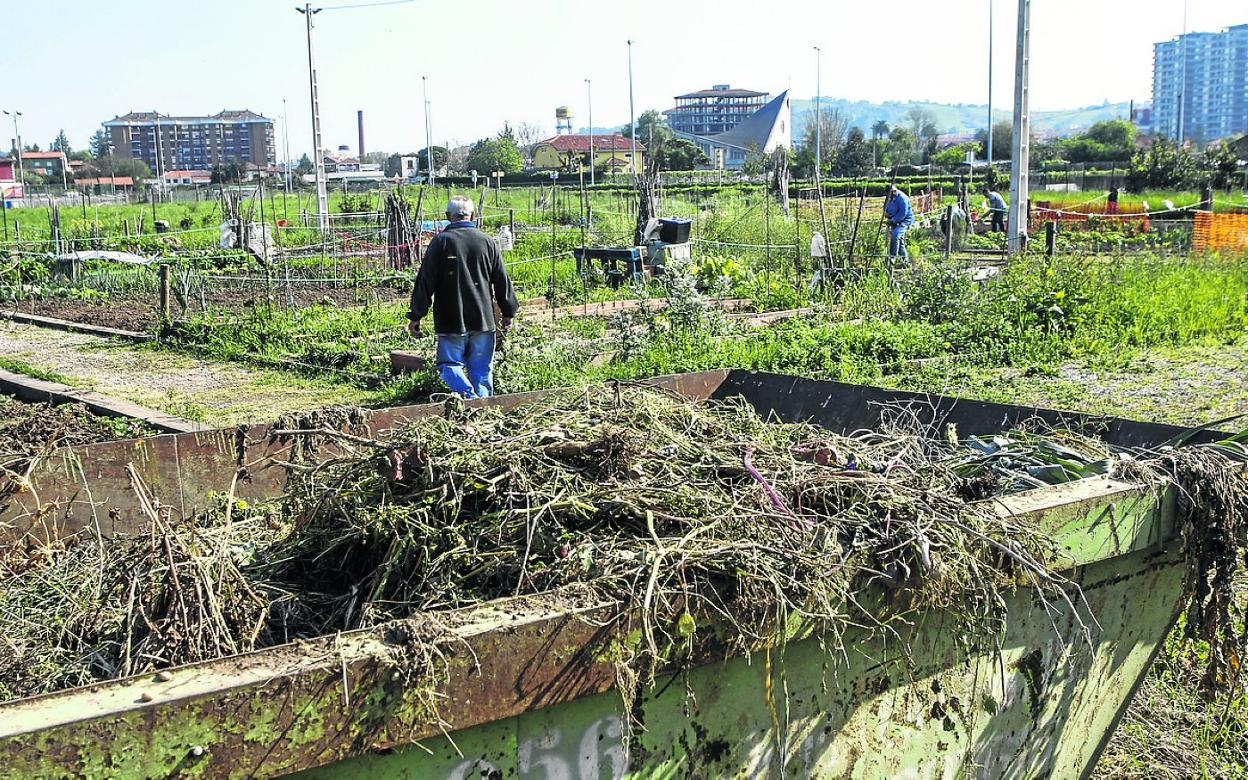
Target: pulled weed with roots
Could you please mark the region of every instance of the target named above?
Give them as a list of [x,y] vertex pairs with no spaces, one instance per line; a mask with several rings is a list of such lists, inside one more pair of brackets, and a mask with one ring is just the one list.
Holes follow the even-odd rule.
[[1052,570],[1060,557],[1053,540],[980,498],[1101,474],[1178,484],[1190,566],[1189,627],[1215,647],[1214,682],[1226,683],[1244,655],[1225,588],[1243,547],[1248,488],[1227,444],[1132,455],[1070,432],[1025,429],[965,442],[924,429],[903,409],[894,409],[880,430],[838,435],[816,425],[765,420],[741,398],[697,403],[649,386],[617,385],[557,391],[513,410],[448,401],[441,416],[420,417],[373,438],[351,410],[282,421],[268,436],[287,447],[288,493],[265,506],[249,507],[231,496],[195,518],[174,518],[136,478],[132,481],[148,522],[147,532],[113,540],[87,535],[27,551],[25,565],[8,569],[0,593],[0,696],[19,696],[412,617],[394,625],[396,674],[407,668],[433,723],[454,635],[433,613],[511,596],[560,591],[582,602],[613,603],[626,640],[610,648],[627,709],[658,671],[697,662],[699,649],[713,644],[744,652],[789,640],[795,629],[824,636],[830,654],[842,654],[841,639],[849,628],[900,635],[921,609],[948,609],[966,626],[966,641],[990,640],[1003,628],[1004,593],[1023,584],[1086,632],[1088,618],[1078,586]]
[[[841,437],[817,426],[766,421],[740,398],[700,404],[648,387],[621,385],[558,392],[514,411],[449,403],[445,415],[419,419],[372,443],[347,435],[337,442],[358,454],[295,471],[283,506],[292,530],[271,552],[265,580],[299,593],[309,634],[372,625],[416,611],[462,607],[501,597],[541,592],[579,583],[620,604],[619,620],[635,620],[641,640],[622,661],[639,683],[651,682],[656,669],[682,664],[692,634],[706,629],[738,651],[782,641],[795,615],[810,629],[829,633],[831,647],[849,626],[889,631],[920,607],[955,609],[968,625],[990,633],[998,627],[1000,591],[1020,583],[1035,585],[1042,597],[1071,607],[1072,584],[1050,572],[1054,542],[985,505],[968,502],[957,494],[958,475],[932,458],[932,443],[908,433],[870,432]],[[861,598],[874,587],[894,592],[892,599]]]

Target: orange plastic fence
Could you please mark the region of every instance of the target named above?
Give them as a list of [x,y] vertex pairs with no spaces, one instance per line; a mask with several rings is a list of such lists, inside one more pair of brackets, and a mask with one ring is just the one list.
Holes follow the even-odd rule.
[[1099,221],[1113,221],[1122,224],[1136,225],[1141,232],[1149,231],[1150,226],[1149,217],[1138,204],[1127,207],[1105,203],[1101,204],[1083,204],[1065,207],[1057,206],[1049,201],[1033,201],[1031,212],[1032,231],[1038,230],[1047,221],[1072,222],[1085,222],[1095,219]]
[[1207,211],[1197,211],[1194,218],[1192,244],[1192,252],[1235,252],[1244,253],[1248,252],[1248,214],[1230,213],[1215,213]]

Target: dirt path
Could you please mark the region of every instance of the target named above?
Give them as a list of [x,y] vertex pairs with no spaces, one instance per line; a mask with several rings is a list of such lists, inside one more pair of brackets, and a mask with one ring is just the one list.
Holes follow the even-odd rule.
[[[1154,348],[1134,351],[1116,365],[1092,364],[1069,360],[1052,372],[1036,373],[1017,368],[987,369],[975,367],[933,366],[933,373],[923,376],[893,376],[884,382],[903,389],[918,389],[999,402],[1079,411],[1182,425],[1201,424],[1238,414],[1248,414],[1248,339],[1231,345],[1191,345],[1180,348]],[[1232,424],[1230,428],[1242,428],[1243,424]]]
[[368,400],[364,391],[290,373],[199,359],[152,347],[125,344],[86,334],[67,333],[31,326],[8,323],[0,328],[0,365],[12,371],[90,389],[213,426],[223,426],[270,420],[285,412],[320,407],[336,403],[361,404]]

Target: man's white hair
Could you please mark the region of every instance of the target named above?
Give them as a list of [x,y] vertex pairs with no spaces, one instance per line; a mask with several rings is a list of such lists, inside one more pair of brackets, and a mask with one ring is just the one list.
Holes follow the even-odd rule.
[[446,207],[446,213],[449,219],[455,220],[470,219],[474,216],[475,210],[473,202],[470,198],[461,195],[457,195],[450,198]]

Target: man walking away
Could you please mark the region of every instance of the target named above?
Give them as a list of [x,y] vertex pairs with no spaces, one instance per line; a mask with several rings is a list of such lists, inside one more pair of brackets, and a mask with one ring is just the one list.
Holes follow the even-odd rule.
[[[439,375],[452,391],[465,398],[489,397],[493,392],[492,376],[497,328],[505,335],[520,307],[496,242],[475,226],[473,202],[468,197],[454,196],[448,202],[446,216],[449,223],[444,231],[433,238],[425,253],[411,297],[408,330],[413,337],[421,336],[420,321],[432,306],[437,339],[436,358]],[[501,324],[495,321],[495,303],[501,314]]]
[[905,242],[905,235],[907,231],[914,223],[914,216],[909,199],[906,194],[890,183],[888,189],[884,209],[884,214],[890,225],[890,239],[889,258],[908,258]]
[[995,188],[989,188],[984,191],[989,202],[989,209],[991,217],[990,232],[1005,232],[1005,220],[1007,209],[1006,203],[1001,195],[997,192]]

